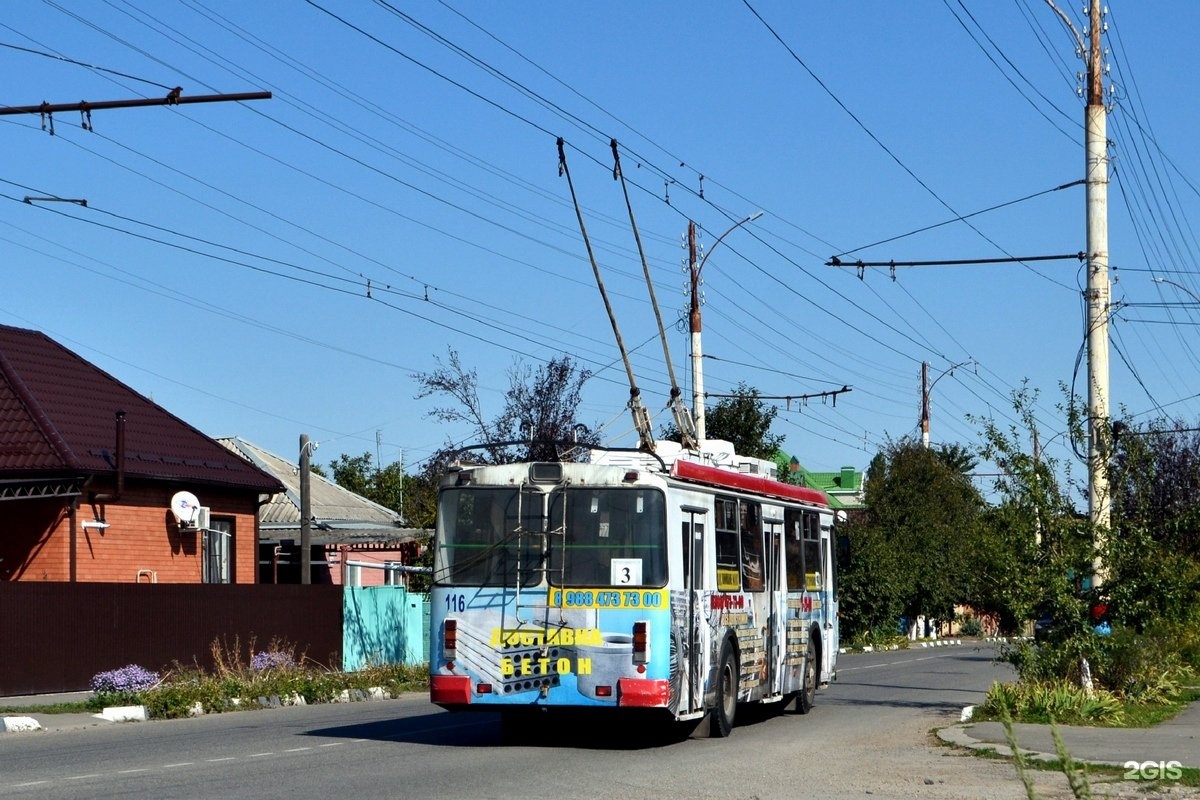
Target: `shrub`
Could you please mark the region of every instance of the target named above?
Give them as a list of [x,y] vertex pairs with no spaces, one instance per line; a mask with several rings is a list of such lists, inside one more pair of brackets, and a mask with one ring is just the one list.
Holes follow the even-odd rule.
[[1120,725],[1125,718],[1120,699],[1111,692],[1098,688],[1089,693],[1077,686],[1060,680],[1054,682],[994,684],[989,688],[984,703],[975,710],[980,718],[1004,719],[1006,715],[1015,720],[1039,723],[1074,723]]
[[256,708],[258,698],[278,697],[283,704],[298,696],[308,703],[332,702],[348,690],[353,698],[371,687],[380,687],[391,696],[428,687],[428,665],[374,664],[356,672],[346,673],[323,666],[302,656],[297,658],[294,647],[275,639],[267,649],[255,652],[253,639],[245,650],[235,636],[232,644],[215,639],[210,648],[213,666],[209,670],[195,662],[188,667],[177,662],[161,676],[134,665],[96,675],[91,682],[96,695],[88,701],[88,707],[98,709],[106,705],[142,704],[152,718],[172,718],[190,716],[199,704],[205,713],[217,713],[239,708]]
[[961,623],[959,632],[962,636],[973,637],[981,636],[983,630],[981,621],[977,618],[973,616],[967,616]]

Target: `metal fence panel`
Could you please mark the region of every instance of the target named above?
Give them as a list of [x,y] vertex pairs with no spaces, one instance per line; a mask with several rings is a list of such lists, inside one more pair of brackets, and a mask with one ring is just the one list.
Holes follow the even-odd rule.
[[248,663],[251,653],[267,649],[273,640],[285,643],[310,659],[333,669],[342,669],[342,587],[329,585],[222,585],[0,582],[0,640],[4,651],[0,663],[0,696],[86,690],[94,673],[133,664],[160,671],[176,663],[211,668],[214,642]]

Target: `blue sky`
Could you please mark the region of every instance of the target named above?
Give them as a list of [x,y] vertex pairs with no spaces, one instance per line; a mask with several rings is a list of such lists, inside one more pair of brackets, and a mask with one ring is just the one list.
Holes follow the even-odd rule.
[[[781,403],[775,431],[810,470],[864,467],[883,442],[917,433],[921,362],[930,363],[933,442],[976,443],[979,431],[966,415],[1015,422],[1008,398],[1024,382],[1038,391],[1043,442],[1064,431],[1061,383],[1085,393],[1080,263],[1066,261],[866,271],[823,266],[835,254],[877,262],[1069,254],[1085,249],[1084,188],[1053,189],[1083,178],[1083,111],[1073,39],[1043,0],[814,4],[765,0],[677,3],[421,2],[48,0],[13,5],[0,22],[0,65],[10,106],[162,96],[175,85],[187,96],[271,90],[271,101],[96,111],[88,132],[75,113],[55,114],[52,137],[37,116],[0,116],[0,241],[7,278],[0,300],[0,323],[41,330],[210,435],[238,435],[293,459],[301,432],[320,442],[316,461],[367,451],[414,468],[441,444],[470,434],[433,421],[412,377],[455,350],[478,375],[486,410],[497,412],[515,359],[534,366],[565,351],[593,371],[581,416],[613,444],[632,444],[627,382],[558,163],[554,139],[564,136],[571,177],[643,398],[659,429],[670,385],[620,185],[613,180],[609,139],[616,137],[680,383],[690,397],[683,236],[693,219],[707,248],[733,223],[760,209],[764,216],[726,236],[703,269],[705,389],[720,394],[744,382],[766,395],[798,396],[851,386],[832,402]],[[1197,417],[1195,232],[1200,174],[1190,63],[1200,4],[1110,2],[1106,39],[1113,89],[1109,257],[1113,272],[1112,404],[1141,420]],[[89,205],[20,202],[27,195],[86,199]],[[1079,1],[1062,9],[1083,28]],[[1070,461],[1063,435],[1050,450]]]

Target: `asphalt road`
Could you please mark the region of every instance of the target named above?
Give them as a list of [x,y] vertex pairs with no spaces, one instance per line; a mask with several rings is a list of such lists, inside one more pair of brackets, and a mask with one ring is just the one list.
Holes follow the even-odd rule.
[[963,705],[976,702],[993,679],[1008,677],[1007,669],[993,662],[991,652],[966,646],[842,656],[838,681],[818,694],[817,707],[809,714],[745,714],[729,739],[647,739],[609,722],[589,722],[527,741],[505,742],[493,715],[451,715],[430,706],[424,696],[346,705],[326,705],[213,715],[197,719],[126,724],[84,730],[10,735],[0,738],[0,797],[61,798],[294,798],[317,797],[524,798],[740,798],[963,797],[1025,797],[1009,765],[930,744],[929,729],[955,721]]

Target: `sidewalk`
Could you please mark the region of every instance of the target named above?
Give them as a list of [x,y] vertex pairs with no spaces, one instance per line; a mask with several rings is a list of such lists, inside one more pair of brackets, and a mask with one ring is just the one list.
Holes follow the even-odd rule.
[[86,712],[74,713],[49,713],[37,712],[25,713],[21,708],[71,702],[83,702],[93,694],[89,691],[81,692],[43,695],[0,697],[0,708],[16,709],[0,713],[0,736],[13,732],[27,732],[73,730],[95,727],[110,726],[114,723],[100,716]]
[[[1113,728],[1058,726],[1059,734],[1072,758],[1079,761],[1125,768],[1128,762],[1179,762],[1185,767],[1200,767],[1200,700],[1190,704],[1172,719],[1149,728]],[[992,749],[1004,755],[1011,754],[1000,722],[980,722],[955,725],[938,731],[939,738],[948,743],[978,749]],[[1045,760],[1057,760],[1050,725],[1015,723],[1013,729],[1019,747],[1032,757]]]

